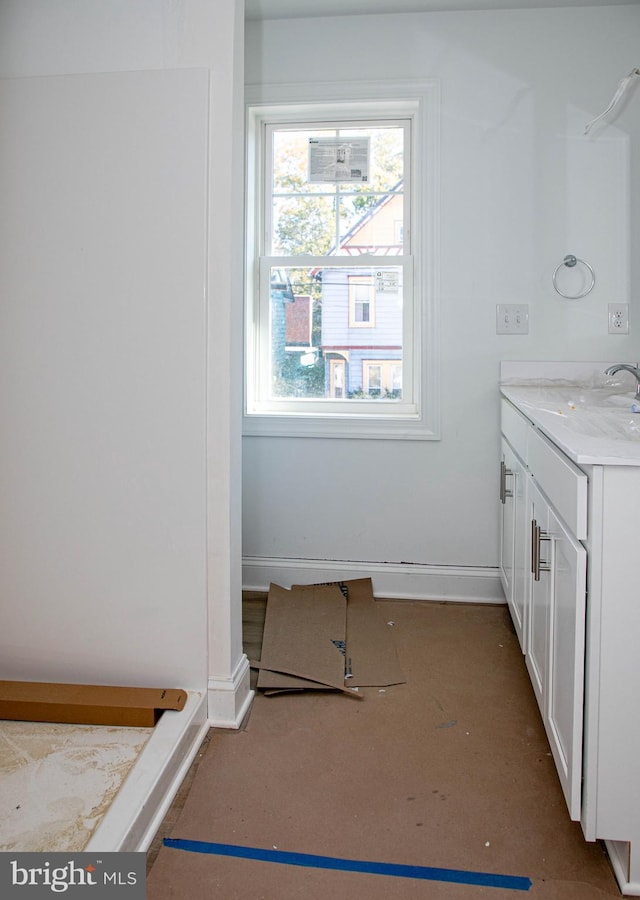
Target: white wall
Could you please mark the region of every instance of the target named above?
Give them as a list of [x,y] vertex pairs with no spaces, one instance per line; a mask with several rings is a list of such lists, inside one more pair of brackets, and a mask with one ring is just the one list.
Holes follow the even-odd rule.
[[[498,368],[500,359],[634,359],[640,356],[639,256],[629,249],[638,243],[640,219],[640,170],[637,159],[640,136],[640,89],[629,99],[615,124],[586,139],[583,126],[607,106],[621,77],[640,64],[640,7],[592,8],[410,14],[295,20],[247,24],[246,77],[247,84],[436,78],[441,80],[440,350],[441,354],[442,439],[438,442],[401,442],[248,437],[244,439],[244,553],[246,557],[391,562],[460,567],[496,567],[498,559]],[[563,301],[552,291],[551,272],[568,252],[586,259],[596,271],[597,286],[585,301]],[[495,303],[529,303],[529,336],[496,336]],[[613,300],[631,302],[631,332],[628,337],[607,335],[607,303]]]
[[0,0],[0,71],[16,122],[31,121],[33,141],[23,134],[28,159],[11,172],[0,162],[12,203],[2,205],[2,377],[0,404],[5,413],[0,466],[11,503],[2,507],[2,677],[149,684],[174,680],[182,687],[204,688],[211,677],[220,693],[230,695],[229,711],[248,697],[248,672],[242,666],[240,595],[240,420],[241,286],[233,277],[241,263],[241,165],[229,165],[241,146],[243,7],[241,0],[30,0]]
[[2,488],[0,558],[3,600],[2,677],[144,684],[202,681],[206,630],[205,360],[204,247],[208,78],[204,69],[7,80],[0,82],[0,102],[5,125],[0,180],[1,311],[0,316],[0,403],[3,432],[0,468]]

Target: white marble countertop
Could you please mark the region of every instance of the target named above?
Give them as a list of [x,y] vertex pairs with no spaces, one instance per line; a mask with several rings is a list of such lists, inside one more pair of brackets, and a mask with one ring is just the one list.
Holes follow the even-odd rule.
[[503,363],[501,367],[500,393],[518,408],[532,423],[578,465],[609,465],[640,466],[640,413],[632,412],[634,378],[625,372],[610,378],[604,375],[604,371],[611,363]]

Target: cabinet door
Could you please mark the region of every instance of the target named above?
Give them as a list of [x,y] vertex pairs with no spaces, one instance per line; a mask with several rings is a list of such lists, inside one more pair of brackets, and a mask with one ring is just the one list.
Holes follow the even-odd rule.
[[514,553],[513,586],[511,613],[523,653],[527,650],[528,608],[530,588],[529,536],[528,501],[528,486],[530,479],[524,466],[516,456],[512,461],[514,476],[513,480],[514,510]]
[[549,634],[550,610],[552,595],[552,557],[553,547],[547,539],[549,523],[549,506],[534,484],[530,484],[528,502],[530,543],[528,557],[531,572],[530,579],[529,609],[526,651],[526,663],[543,720],[545,716],[549,660]]
[[526,615],[529,578],[527,544],[528,526],[526,500],[527,475],[524,467],[507,442],[503,438],[502,445],[500,499],[501,497],[501,514],[500,571],[501,581],[521,648],[525,653],[527,619]]
[[549,535],[553,544],[553,588],[549,624],[549,674],[547,688],[545,723],[552,751],[571,817],[574,821],[580,818],[581,808],[582,752],[585,632],[586,576],[586,550],[567,530],[550,507],[548,525]]
[[500,578],[507,601],[511,608],[512,603],[514,565],[515,531],[515,509],[513,484],[514,480],[513,469],[514,454],[506,441],[502,438],[501,447],[500,484]]
[[536,487],[530,484],[529,510],[531,517],[531,590],[529,602],[529,632],[526,661],[567,805],[572,819],[579,820],[581,812],[582,747],[584,672],[586,582],[586,552],[583,546],[573,537]]

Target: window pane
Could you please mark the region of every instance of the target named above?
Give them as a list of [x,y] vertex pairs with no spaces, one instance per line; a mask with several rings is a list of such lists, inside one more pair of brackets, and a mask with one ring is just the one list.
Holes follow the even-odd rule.
[[380,392],[382,381],[382,371],[380,365],[369,365],[367,368],[367,384],[369,391],[374,392],[372,391]]
[[399,255],[403,254],[403,193],[396,193],[373,197],[364,195],[339,197],[340,219],[339,253],[357,256],[364,253],[389,256]]
[[273,211],[273,235],[271,255],[295,256],[300,254],[327,255],[331,250],[335,235],[335,202],[333,198],[310,195],[299,195],[294,197],[275,199]]
[[345,400],[377,399],[400,400],[402,396],[402,337],[403,331],[402,266],[360,266],[334,265],[323,267],[271,266],[269,283],[271,398],[329,398]]
[[359,129],[340,130],[339,134],[342,136],[347,134],[354,137],[369,136],[371,145],[370,185],[373,190],[385,192],[393,190],[398,182],[402,180],[404,173],[404,129],[397,126]]
[[309,139],[313,137],[321,137],[327,134],[335,134],[334,130],[328,132],[324,130],[292,130],[279,129],[273,132],[273,184],[272,188],[274,196],[301,193],[335,193],[335,186],[308,182],[308,151]]
[[[271,189],[271,246],[265,249],[269,255],[293,255],[306,254],[323,255],[371,253],[378,255],[398,255],[402,253],[405,126],[390,125],[382,127],[307,129],[289,130],[284,126],[273,129]],[[351,182],[339,182],[343,169],[353,175]]]

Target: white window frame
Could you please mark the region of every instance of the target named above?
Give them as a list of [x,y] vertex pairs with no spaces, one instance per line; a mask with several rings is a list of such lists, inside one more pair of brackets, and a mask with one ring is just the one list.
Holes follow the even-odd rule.
[[[246,87],[247,117],[246,316],[244,422],[244,435],[393,439],[439,439],[438,279],[439,166],[439,83],[435,78],[417,82],[312,84],[252,86]],[[260,378],[267,370],[268,323],[259,302],[259,281],[280,258],[261,256],[265,224],[263,220],[264,179],[262,137],[266,122],[335,122],[337,117],[346,123],[402,118],[411,120],[410,170],[405,173],[410,185],[410,220],[407,225],[412,256],[394,257],[299,257],[300,265],[344,266],[350,262],[402,266],[404,291],[403,389],[408,399],[403,401],[307,399],[267,401],[259,395]]]

